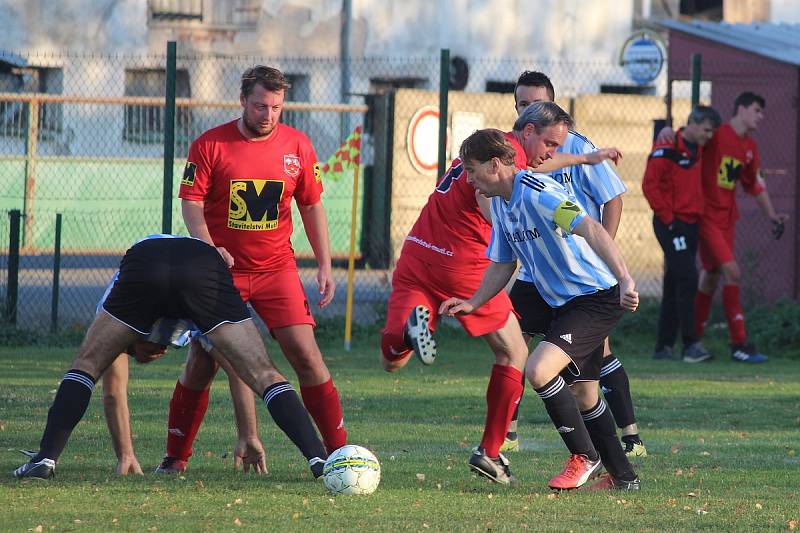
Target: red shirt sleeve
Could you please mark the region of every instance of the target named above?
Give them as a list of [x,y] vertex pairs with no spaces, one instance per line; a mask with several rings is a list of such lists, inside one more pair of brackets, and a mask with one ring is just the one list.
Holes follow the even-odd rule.
[[753,157],[750,163],[745,165],[742,171],[741,178],[741,182],[744,189],[748,194],[755,196],[759,194],[765,190],[759,175],[760,167],[760,156],[757,147],[754,142],[751,142],[749,148],[752,151]]
[[313,147],[310,141],[304,135],[300,141],[298,150],[302,168],[295,188],[294,195],[295,200],[298,205],[314,205],[320,201],[323,190],[321,170]]
[[179,197],[186,200],[199,201],[204,201],[209,191],[211,184],[210,177],[212,173],[213,163],[212,165],[211,148],[212,144],[207,142],[201,136],[191,144],[179,191]]
[[661,158],[650,158],[648,161],[642,183],[642,187],[643,193],[653,211],[660,221],[667,225],[671,224],[674,218],[672,204],[671,181],[669,175],[671,168],[671,164],[668,160]]

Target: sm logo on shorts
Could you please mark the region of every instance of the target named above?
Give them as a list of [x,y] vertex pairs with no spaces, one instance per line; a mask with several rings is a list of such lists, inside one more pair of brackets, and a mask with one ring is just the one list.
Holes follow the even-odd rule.
[[728,156],[723,156],[718,170],[717,177],[718,186],[725,189],[732,190],[736,188],[736,182],[739,178],[743,165],[738,159]]
[[230,185],[230,200],[227,227],[232,229],[243,230],[271,230],[278,228],[279,210],[279,205],[285,185],[283,180],[269,180],[251,179],[249,180],[231,180]]

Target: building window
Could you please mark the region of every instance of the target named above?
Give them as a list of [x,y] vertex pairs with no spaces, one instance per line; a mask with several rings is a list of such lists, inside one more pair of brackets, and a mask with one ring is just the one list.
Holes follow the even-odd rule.
[[149,0],[149,8],[151,21],[191,21],[195,20],[199,21],[203,20],[203,0]]
[[[125,105],[124,112],[124,125],[123,138],[128,141],[143,143],[158,143],[163,141],[164,125],[164,106],[142,105]],[[165,69],[125,69],[125,96],[160,97],[165,97],[166,73]],[[175,119],[176,141],[183,143],[189,137],[192,119],[190,108],[183,106],[177,106]],[[176,69],[176,98],[189,98],[191,95],[188,70],[183,69]]]
[[[63,93],[63,71],[59,68],[29,67],[10,67],[0,62],[0,92],[23,93],[58,94]],[[0,101],[0,135],[19,137],[27,136],[29,110],[29,104],[25,102]],[[61,103],[54,103],[46,102],[39,105],[38,116],[38,132],[40,140],[48,140],[63,130],[63,107]]]
[[[286,92],[285,101],[290,102],[310,102],[310,96],[309,78],[307,75],[295,74],[285,74],[291,86]],[[309,112],[305,111],[289,111],[283,110],[281,121],[285,124],[304,132],[308,132],[310,122],[309,119]]]

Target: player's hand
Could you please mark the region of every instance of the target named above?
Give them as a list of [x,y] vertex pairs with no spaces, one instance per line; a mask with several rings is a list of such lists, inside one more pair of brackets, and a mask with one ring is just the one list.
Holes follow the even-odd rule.
[[785,228],[785,224],[789,217],[788,214],[781,213],[775,215],[771,220],[773,225],[772,232],[773,236],[776,240],[781,238],[784,232]]
[[225,248],[220,246],[221,247],[215,247],[225,262],[228,268],[232,268],[234,264],[234,259],[230,253]]
[[451,297],[440,304],[439,310],[439,314],[445,316],[449,316],[464,315],[472,313],[476,308],[468,300],[464,300],[459,298]]
[[660,130],[656,138],[656,142],[660,144],[672,144],[675,140],[675,132],[670,126],[666,126]]
[[634,312],[638,308],[639,300],[639,295],[635,287],[635,283],[633,279],[629,277],[619,281],[620,306],[629,311]]
[[602,148],[586,154],[586,164],[594,165],[599,164],[608,159],[618,165],[623,156],[620,150],[614,147]]
[[320,298],[318,301],[318,307],[323,308],[331,302],[334,296],[336,286],[330,269],[319,269],[317,275],[318,287]]
[[120,458],[116,466],[115,473],[119,475],[125,475],[132,474],[143,475],[142,469],[135,455],[128,455]]
[[234,468],[237,470],[243,469],[246,474],[252,469],[255,474],[264,474],[268,473],[265,460],[265,451],[261,442],[257,436],[252,438],[241,438],[238,440],[234,450]]

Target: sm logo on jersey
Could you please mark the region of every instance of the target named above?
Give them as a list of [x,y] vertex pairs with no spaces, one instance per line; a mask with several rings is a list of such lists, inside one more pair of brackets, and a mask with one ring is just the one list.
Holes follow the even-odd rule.
[[279,205],[285,185],[283,180],[268,180],[252,179],[250,180],[231,180],[230,185],[230,200],[227,227],[232,229],[243,230],[271,230],[278,228],[279,216]]
[[739,178],[742,170],[742,162],[730,156],[723,156],[718,169],[717,178],[718,186],[725,189],[732,190],[736,188],[736,182]]

